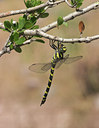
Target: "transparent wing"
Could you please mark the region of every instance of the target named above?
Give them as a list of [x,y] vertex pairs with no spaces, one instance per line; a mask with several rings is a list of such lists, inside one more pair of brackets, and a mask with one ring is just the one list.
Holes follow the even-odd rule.
[[64,60],[66,61],[63,63],[68,64],[69,64],[79,60],[84,56],[77,56],[75,57],[70,57]]
[[56,69],[60,67],[63,63],[68,64],[72,63],[81,59],[83,56],[70,57],[69,58],[69,54],[67,54],[63,59],[58,62],[57,63],[55,67]]
[[[29,65],[29,70],[33,71],[34,72],[40,73],[44,73],[50,69],[52,65],[51,63],[38,63],[34,64],[33,63],[30,67]],[[56,66],[55,67],[56,69],[60,67],[63,63],[68,64],[72,63],[81,59],[83,56],[69,57],[69,54],[67,54],[64,58],[57,62]]]
[[32,72],[43,73],[49,70],[50,69],[52,64],[50,63],[37,63],[35,64],[31,64],[33,65],[29,66],[29,70],[34,71]]
[[55,65],[56,70],[58,68],[68,59],[69,55],[68,53],[64,58],[57,62],[56,67]]

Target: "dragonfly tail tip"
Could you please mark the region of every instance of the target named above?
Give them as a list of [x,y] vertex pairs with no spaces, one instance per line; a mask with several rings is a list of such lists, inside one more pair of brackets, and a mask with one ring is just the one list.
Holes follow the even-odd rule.
[[42,106],[42,103],[39,105]]
[[40,106],[42,106],[45,102],[47,100],[42,100]]

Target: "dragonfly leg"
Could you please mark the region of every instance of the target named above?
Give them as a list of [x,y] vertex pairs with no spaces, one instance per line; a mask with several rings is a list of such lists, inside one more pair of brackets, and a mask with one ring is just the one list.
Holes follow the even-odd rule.
[[49,39],[49,43],[50,47],[54,49],[55,51],[57,48],[57,46],[53,43],[56,41],[50,40]]
[[58,50],[63,47],[63,44],[61,42],[57,41]]

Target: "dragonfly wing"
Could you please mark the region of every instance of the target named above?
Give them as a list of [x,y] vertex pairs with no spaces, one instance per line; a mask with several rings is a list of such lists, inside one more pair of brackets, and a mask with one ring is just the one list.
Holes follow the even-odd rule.
[[64,63],[67,64],[69,64],[79,60],[84,56],[77,56],[75,57],[70,57],[66,59]]
[[51,68],[52,64],[51,63],[47,63],[41,68],[43,71],[47,71]]
[[37,63],[35,64],[31,64],[33,65],[29,66],[29,70],[34,71],[32,72],[43,73],[49,70],[50,69],[52,64],[50,63]]
[[69,55],[68,53],[64,58],[58,61],[55,67],[57,69],[58,68],[68,59]]

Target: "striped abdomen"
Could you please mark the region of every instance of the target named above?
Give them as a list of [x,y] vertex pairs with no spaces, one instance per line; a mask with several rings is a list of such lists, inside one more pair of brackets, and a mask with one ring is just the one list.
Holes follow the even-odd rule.
[[54,72],[55,64],[52,64],[52,65],[49,78],[48,85],[45,92],[43,96],[43,98],[41,102],[40,106],[45,103],[46,99],[48,95],[48,93],[50,89],[53,77]]

